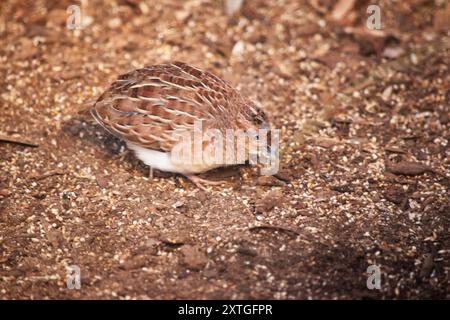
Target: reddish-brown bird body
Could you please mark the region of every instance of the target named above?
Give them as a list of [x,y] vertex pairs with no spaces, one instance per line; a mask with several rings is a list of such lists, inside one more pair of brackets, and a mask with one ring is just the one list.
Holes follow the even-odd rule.
[[[172,164],[168,165],[159,165],[161,161],[169,161],[171,151],[185,133],[193,130],[195,121],[200,121],[204,130],[217,129],[224,133],[227,129],[238,130],[258,129],[266,120],[264,112],[251,101],[245,98],[236,90],[223,80],[210,73],[180,62],[150,66],[121,75],[97,101],[91,111],[92,115],[102,126],[115,135],[125,140],[130,148],[136,151],[136,155],[147,164],[158,169],[181,173],[187,175],[203,172],[223,164],[208,165],[205,163],[197,166],[187,163],[181,166]],[[157,156],[157,161],[148,160]],[[149,150],[147,157],[142,154]]]

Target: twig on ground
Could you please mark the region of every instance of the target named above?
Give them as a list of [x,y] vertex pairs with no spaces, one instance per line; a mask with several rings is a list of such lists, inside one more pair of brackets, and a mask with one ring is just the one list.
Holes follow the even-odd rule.
[[56,170],[54,171],[48,172],[44,174],[35,176],[33,176],[29,179],[32,179],[36,181],[39,181],[45,179],[49,177],[60,175],[64,175],[65,173],[58,170]]
[[23,138],[19,137],[1,134],[0,135],[0,142],[3,142],[17,144],[30,147],[36,147],[40,146],[38,144]]
[[280,226],[265,225],[262,225],[258,226],[254,226],[249,228],[248,230],[250,231],[263,230],[267,230],[283,232],[292,236],[299,236],[300,234],[299,232],[290,228],[288,228]]

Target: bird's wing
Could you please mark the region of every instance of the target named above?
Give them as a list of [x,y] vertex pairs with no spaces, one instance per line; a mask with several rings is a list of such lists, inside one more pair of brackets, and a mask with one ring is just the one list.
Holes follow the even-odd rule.
[[131,143],[154,150],[170,151],[177,142],[181,139],[181,135],[193,130],[195,121],[202,121],[203,129],[208,128],[226,126],[235,113],[234,106],[240,99],[240,94],[224,81],[212,74],[180,62],[171,64],[151,66],[136,70],[120,76],[102,96],[97,101],[91,110],[92,115],[102,126],[115,135]]

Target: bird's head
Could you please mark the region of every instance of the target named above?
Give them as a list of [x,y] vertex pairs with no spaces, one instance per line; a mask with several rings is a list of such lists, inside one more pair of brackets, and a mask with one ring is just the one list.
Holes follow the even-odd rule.
[[[251,133],[257,141],[258,149],[256,153],[259,159],[259,162],[268,163],[274,162],[278,157],[278,135],[273,136],[275,132],[271,127],[268,116],[262,109],[259,103],[255,101],[249,100],[246,103],[243,114],[244,119],[243,120],[246,124],[247,131],[251,131]],[[255,156],[255,150],[249,152],[251,156]]]

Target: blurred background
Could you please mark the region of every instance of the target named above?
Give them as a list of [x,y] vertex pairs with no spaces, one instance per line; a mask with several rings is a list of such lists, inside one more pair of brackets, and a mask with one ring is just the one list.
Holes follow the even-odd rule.
[[[449,136],[450,2],[443,0],[376,1],[354,0],[184,0],[48,1],[38,0],[0,1],[0,264],[0,298],[262,298],[267,299],[330,298],[449,298]],[[229,181],[229,185],[210,194],[200,193],[178,176],[148,181],[145,169],[116,142],[78,116],[78,112],[90,106],[118,75],[142,66],[179,60],[209,70],[238,87],[243,94],[259,101],[275,127],[281,130],[281,171],[274,177],[259,177],[253,169],[221,170],[215,174]],[[80,264],[83,282],[81,291],[65,289],[65,266],[72,263]],[[380,264],[383,274],[381,290],[366,289],[368,265]]]

